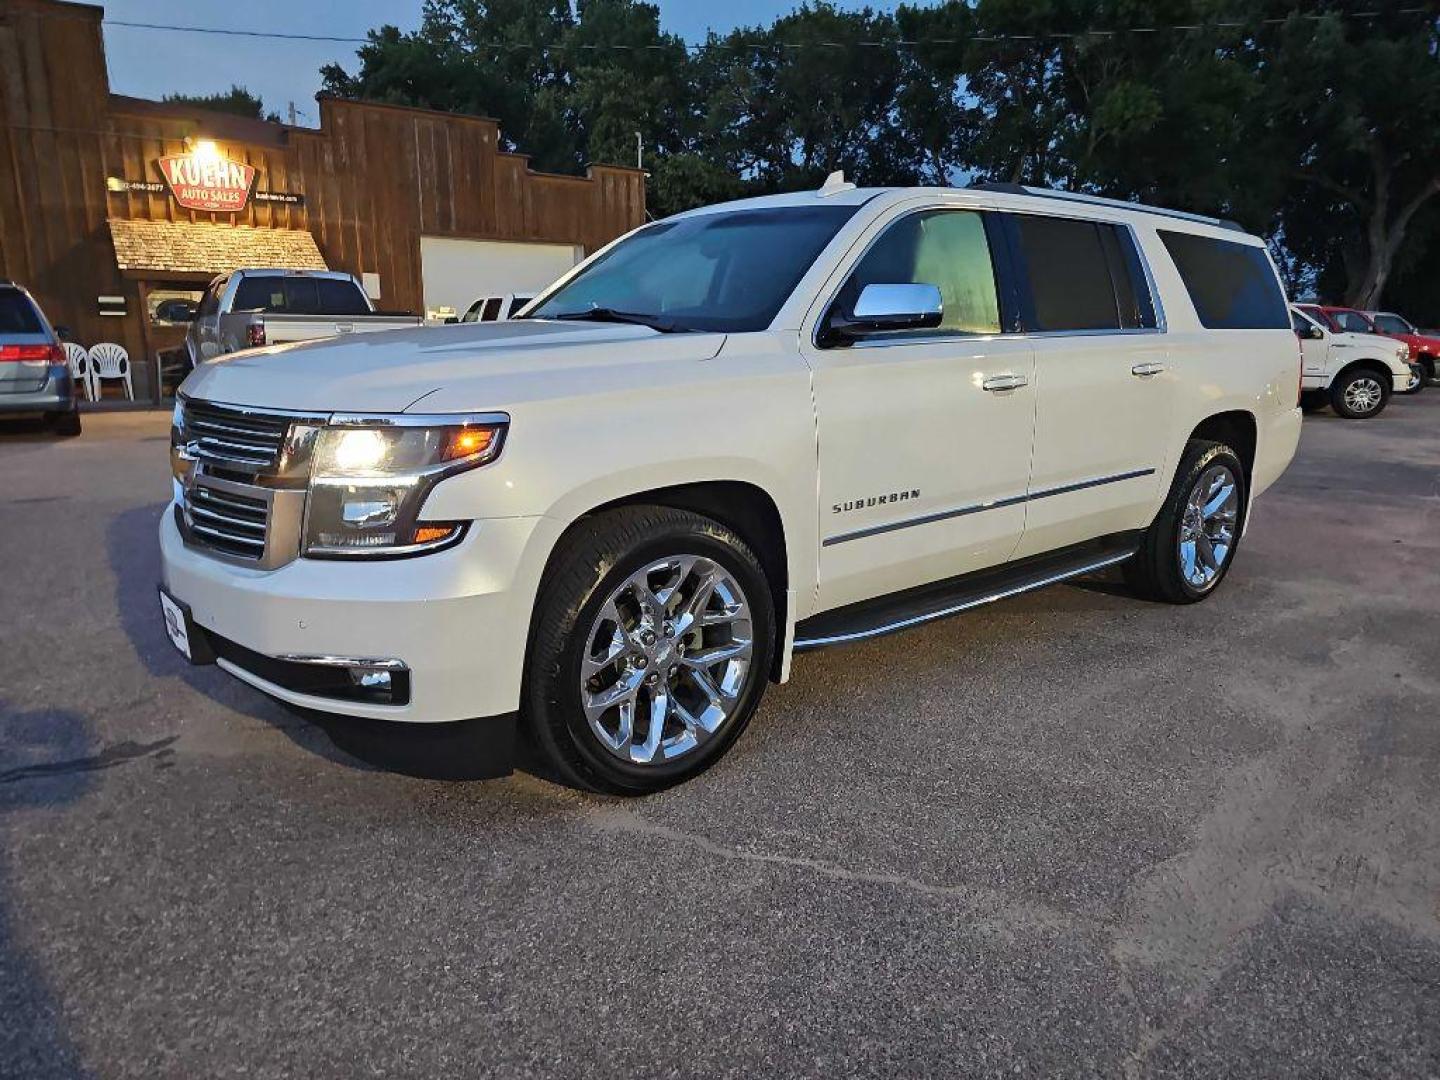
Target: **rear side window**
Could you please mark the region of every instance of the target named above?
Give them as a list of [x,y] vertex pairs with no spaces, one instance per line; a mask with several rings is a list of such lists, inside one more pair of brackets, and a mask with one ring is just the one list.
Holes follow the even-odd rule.
[[1173,231],[1159,230],[1159,235],[1176,266],[1192,300],[1201,324],[1208,329],[1284,329],[1290,326],[1288,309],[1276,274],[1262,247]]
[[1140,258],[1128,230],[1109,223],[1034,215],[1011,215],[1023,276],[1029,287],[1029,309],[1024,323],[1029,330],[1045,332],[1122,330],[1154,328],[1157,324],[1153,302]]
[[23,334],[37,334],[45,332],[34,307],[24,294],[14,290],[0,290],[0,333]]
[[481,314],[480,321],[496,321],[502,299],[501,297],[493,297],[486,300]]

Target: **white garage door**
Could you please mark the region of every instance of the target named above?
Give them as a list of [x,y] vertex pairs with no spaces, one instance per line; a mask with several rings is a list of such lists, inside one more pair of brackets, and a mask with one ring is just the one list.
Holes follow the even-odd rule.
[[582,252],[578,246],[549,244],[483,241],[421,236],[421,249],[423,293],[427,316],[432,318],[462,314],[477,297],[510,293],[534,294],[579,262]]

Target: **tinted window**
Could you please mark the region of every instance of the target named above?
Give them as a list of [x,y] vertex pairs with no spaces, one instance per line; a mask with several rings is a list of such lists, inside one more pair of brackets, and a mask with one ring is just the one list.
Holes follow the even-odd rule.
[[283,311],[292,314],[318,314],[322,312],[316,279],[306,278],[284,278],[276,281],[283,281],[284,302]]
[[1185,233],[1160,230],[1159,235],[1176,266],[1191,298],[1201,324],[1208,329],[1264,329],[1289,327],[1288,309],[1277,277],[1262,247]]
[[287,310],[286,293],[283,278],[276,276],[244,277],[238,286],[231,307],[232,311],[273,313]]
[[901,336],[967,333],[982,334],[999,333],[1001,328],[994,271],[981,215],[968,211],[931,211],[910,215],[892,224],[862,258],[837,299],[838,310],[850,313],[865,285],[929,283],[939,288],[943,304],[942,323],[936,328],[902,332]]
[[1351,311],[1336,311],[1331,313],[1332,319],[1340,329],[1347,332],[1365,333],[1373,331],[1368,319],[1359,312]]
[[1303,315],[1295,311],[1291,311],[1291,317],[1292,329],[1298,334],[1304,336],[1308,335],[1311,329],[1314,324]]
[[495,321],[497,318],[502,298],[498,297],[493,297],[486,300],[480,318],[481,321]]
[[318,313],[340,315],[365,315],[371,312],[362,290],[352,281],[333,279],[314,279],[318,296]]
[[594,261],[528,315],[537,318],[579,314],[599,306],[646,316],[682,329],[736,332],[765,330],[818,254],[857,209],[849,204],[725,211],[664,221],[643,228]]
[[1380,314],[1373,317],[1375,323],[1378,328],[1388,333],[1405,335],[1415,333],[1414,328],[1401,317],[1391,314]]
[[27,334],[37,334],[45,332],[32,303],[21,293],[15,290],[0,290],[0,333]]
[[[1110,267],[1113,256],[1108,257],[1100,226],[1095,222],[1026,215],[1015,215],[1020,252],[1031,291],[1031,311],[1026,327],[1039,331],[1098,330],[1122,328],[1120,305]],[[1134,287],[1126,283],[1126,293],[1132,321],[1137,317]],[[1112,235],[1109,246],[1114,250],[1117,243]]]
[[466,311],[460,321],[464,323],[469,323],[478,321],[481,308],[483,304],[483,299],[474,301]]

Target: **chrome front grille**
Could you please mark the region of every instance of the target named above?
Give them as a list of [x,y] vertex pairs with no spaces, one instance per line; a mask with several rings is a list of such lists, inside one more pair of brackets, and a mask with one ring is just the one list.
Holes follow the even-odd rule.
[[271,505],[265,498],[256,498],[211,487],[201,477],[189,490],[186,508],[189,528],[196,537],[209,546],[237,557],[258,560],[264,557]]
[[273,469],[278,465],[287,440],[290,424],[289,416],[224,407],[203,402],[187,401],[184,408],[184,425],[182,435],[191,454],[200,461],[214,463],[222,467],[239,467],[249,470]]
[[175,517],[187,543],[207,549],[218,557],[251,563],[262,569],[275,569],[298,557],[313,442],[327,417],[273,410],[259,410],[182,398],[175,415],[179,430],[172,426],[171,471],[179,486]]

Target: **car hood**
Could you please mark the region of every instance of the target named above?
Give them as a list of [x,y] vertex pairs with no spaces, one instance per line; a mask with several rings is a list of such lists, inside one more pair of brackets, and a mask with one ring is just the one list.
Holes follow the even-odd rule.
[[180,390],[187,397],[246,406],[329,413],[333,412],[478,411],[501,409],[532,400],[622,390],[628,385],[654,384],[656,365],[714,357],[724,342],[724,334],[664,333],[643,326],[592,322],[518,320],[488,324],[468,324],[398,330],[237,352],[203,364],[186,379]]
[[1360,332],[1342,332],[1335,335],[1337,339],[1343,343],[1380,352],[1386,355],[1395,355],[1405,343],[1396,338],[1376,334]]

